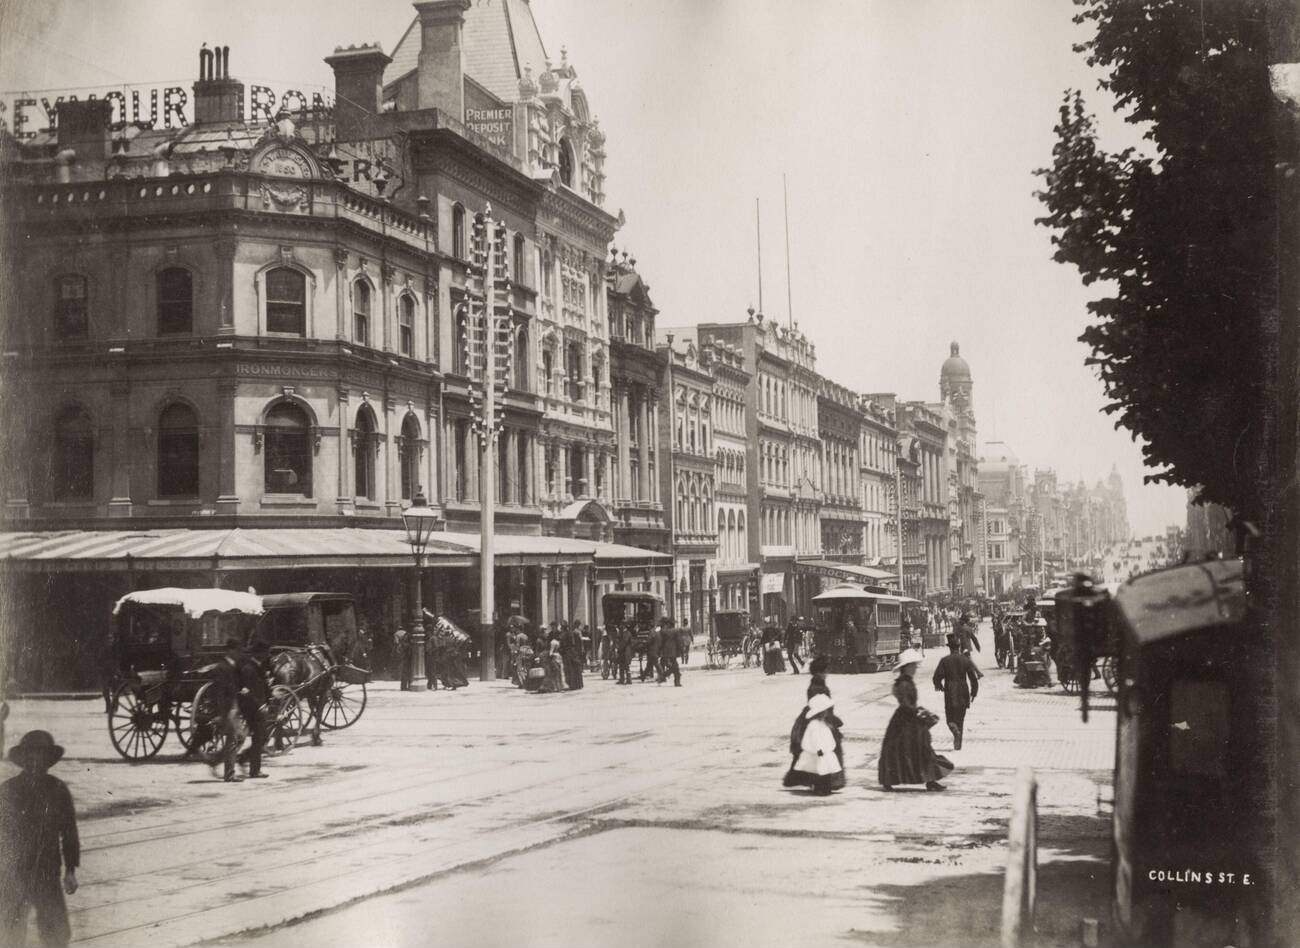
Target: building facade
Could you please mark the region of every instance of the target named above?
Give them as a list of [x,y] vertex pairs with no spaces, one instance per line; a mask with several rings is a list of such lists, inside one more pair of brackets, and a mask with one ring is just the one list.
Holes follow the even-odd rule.
[[[55,128],[2,146],[7,260],[6,312],[6,601],[11,627],[33,627],[32,617],[50,609],[50,654],[94,654],[72,639],[104,636],[112,599],[140,586],[224,584],[273,592],[315,587],[353,592],[383,660],[391,629],[411,620],[412,560],[402,540],[400,511],[423,491],[444,527],[420,581],[425,604],[471,624],[476,621],[482,367],[489,346],[499,367],[492,455],[498,543],[496,614],[594,620],[601,591],[635,586],[670,594],[670,558],[610,541],[666,537],[657,499],[653,387],[640,403],[615,398],[613,379],[640,381],[644,365],[655,366],[652,307],[644,284],[606,256],[620,220],[603,209],[603,137],[570,64],[549,64],[527,4],[418,3],[417,17],[391,56],[372,46],[339,49],[327,61],[335,73],[336,107],[269,120],[243,114],[244,85],[228,74],[228,56],[201,52],[193,124],[170,129],[113,124],[109,101],[65,102]],[[488,209],[500,228],[499,280],[509,305],[490,329],[476,319],[476,219]],[[473,130],[473,118],[486,108],[509,113],[512,134],[496,140]],[[632,351],[613,373],[612,325]],[[95,668],[68,668],[65,685],[94,676]],[[643,513],[617,520],[621,500]]]

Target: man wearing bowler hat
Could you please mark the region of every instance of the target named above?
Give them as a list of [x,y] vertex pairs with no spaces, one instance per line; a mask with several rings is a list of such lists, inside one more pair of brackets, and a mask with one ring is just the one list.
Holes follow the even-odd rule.
[[[64,895],[76,892],[78,884],[75,871],[79,864],[80,849],[73,801],[67,785],[47,772],[65,753],[46,730],[28,731],[8,755],[23,771],[0,786],[0,944],[25,945],[28,909],[34,909],[42,943],[47,946],[68,946],[71,935]],[[60,866],[64,872],[60,886]]]

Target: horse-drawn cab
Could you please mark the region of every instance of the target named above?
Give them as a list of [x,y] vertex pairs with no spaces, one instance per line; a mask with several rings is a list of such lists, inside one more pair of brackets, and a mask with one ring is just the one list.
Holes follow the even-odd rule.
[[745,663],[748,667],[750,656],[745,651],[746,640],[750,629],[750,615],[747,610],[731,609],[715,611],[712,615],[712,632],[707,646],[708,662],[711,666],[725,666],[731,657],[744,654]]
[[644,653],[651,633],[664,614],[664,604],[661,598],[649,592],[631,591],[613,591],[605,594],[602,600],[602,615],[606,628],[628,627],[632,630],[634,646],[638,653]]
[[222,657],[228,639],[247,643],[263,610],[261,599],[256,595],[220,589],[186,589],[169,587],[128,593],[114,604],[113,679],[107,714],[111,741],[121,757],[138,761],[157,755],[171,727],[188,752],[194,748],[194,708],[196,695],[211,676],[210,668]]
[[[306,666],[296,676],[309,679],[328,672],[329,686],[320,710],[319,724],[327,729],[347,728],[360,717],[367,703],[367,683],[370,679],[365,645],[359,638],[353,598],[350,594],[331,592],[300,592],[263,596],[262,601],[265,612],[258,626],[258,637],[271,648],[273,664],[285,663],[278,656],[287,653],[307,653]],[[324,672],[314,667],[311,654],[316,656]],[[310,683],[302,680],[293,687]]]

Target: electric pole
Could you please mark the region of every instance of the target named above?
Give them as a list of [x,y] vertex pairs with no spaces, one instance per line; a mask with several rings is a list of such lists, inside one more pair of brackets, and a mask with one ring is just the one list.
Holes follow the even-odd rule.
[[471,387],[471,399],[477,403],[473,424],[480,446],[479,484],[480,504],[480,677],[487,682],[496,678],[494,539],[496,490],[499,479],[497,445],[504,409],[504,398],[510,371],[512,323],[511,290],[505,223],[493,220],[489,204],[473,221],[470,273],[470,294],[465,337],[470,378],[479,384]]

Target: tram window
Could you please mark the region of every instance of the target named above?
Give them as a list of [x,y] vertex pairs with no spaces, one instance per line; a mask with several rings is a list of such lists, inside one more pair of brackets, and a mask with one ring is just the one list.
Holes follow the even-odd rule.
[[1169,707],[1169,757],[1171,771],[1176,774],[1219,777],[1226,776],[1229,739],[1229,694],[1225,682],[1211,680],[1179,679],[1172,682]]

